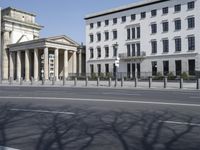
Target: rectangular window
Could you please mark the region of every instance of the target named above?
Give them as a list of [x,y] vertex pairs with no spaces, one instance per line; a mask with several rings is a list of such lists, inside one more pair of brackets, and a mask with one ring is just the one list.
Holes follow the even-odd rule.
[[131,21],[134,21],[136,19],[136,15],[134,14],[132,14],[131,17]]
[[195,2],[193,0],[192,2],[188,2],[187,7],[188,5],[188,10],[196,8],[195,7]]
[[109,32],[106,31],[105,34],[105,40],[109,40]]
[[157,41],[151,41],[152,53],[153,54],[157,53]]
[[101,21],[97,22],[97,27],[101,27],[101,22],[99,22]]
[[152,34],[153,34],[157,33],[157,24],[153,23],[155,24],[151,24],[151,28]]
[[181,30],[181,20],[175,20],[175,30]]
[[127,46],[127,56],[130,57],[131,55],[131,51],[129,43]]
[[194,50],[195,50],[195,37],[193,35],[192,37],[188,37],[188,49],[189,51]]
[[91,59],[94,58],[94,51],[92,47],[90,50],[90,57]]
[[100,76],[101,72],[101,64],[97,64],[98,76]]
[[105,26],[108,26],[109,24],[109,20],[105,20]]
[[127,77],[130,78],[131,70],[131,64],[129,62],[127,65]]
[[117,49],[114,45],[113,48],[113,57],[117,57]]
[[169,61],[163,61],[163,75],[168,75],[169,71]]
[[132,44],[132,56],[136,56],[135,44]]
[[137,50],[137,56],[140,56],[141,54],[141,52],[140,43],[138,43],[136,44]]
[[101,33],[97,33],[97,40],[98,42],[101,41]]
[[128,28],[127,31],[127,40],[130,40],[130,28]]
[[109,64],[105,64],[105,70],[106,76],[109,72]]
[[174,11],[176,12],[180,12],[181,10],[181,4],[176,5],[174,7]]
[[181,42],[181,38],[176,38],[175,41],[175,50],[176,52],[180,52],[181,50],[181,44],[182,46]]
[[152,76],[156,76],[157,74],[157,62],[156,61],[152,61]]
[[139,40],[140,36],[140,27],[137,27],[137,37]]
[[90,73],[93,74],[94,72],[94,65],[92,63],[90,66]]
[[113,24],[117,24],[117,18],[113,18]]
[[164,22],[162,23],[163,27],[163,32],[168,32],[169,28],[169,23],[168,22]]
[[126,16],[122,16],[121,20],[122,18],[122,22],[126,22]]
[[182,64],[181,60],[176,60],[175,62],[176,76],[180,76],[182,72]]
[[141,15],[141,19],[147,18],[146,17],[146,12],[142,12]]
[[106,58],[109,57],[109,47],[105,47],[105,56]]
[[169,52],[169,40],[168,39],[164,39],[163,42],[163,53],[165,53]]
[[90,23],[90,29],[92,29],[94,25],[92,24],[94,23]]
[[195,75],[195,60],[188,60],[188,65],[189,71],[189,75]]
[[94,37],[92,33],[90,36],[90,42],[91,44],[94,40]]
[[189,17],[188,20],[188,29],[194,28],[195,26],[195,18],[193,17]]
[[162,13],[164,14],[168,14],[168,7],[164,7],[163,9],[162,7]]
[[99,48],[101,47],[97,48],[97,57],[100,58],[101,58],[101,48]]
[[117,30],[114,30],[113,33],[113,39],[117,39]]
[[157,15],[157,10],[156,9],[151,11],[151,16],[154,17]]
[[135,39],[136,37],[135,35],[136,31],[135,33],[135,28],[132,28],[132,39]]

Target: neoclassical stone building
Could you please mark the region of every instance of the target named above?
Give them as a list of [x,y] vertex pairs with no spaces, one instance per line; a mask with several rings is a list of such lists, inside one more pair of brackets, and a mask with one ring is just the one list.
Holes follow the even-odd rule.
[[1,19],[1,57],[1,80],[8,80],[10,76],[11,78],[19,80],[21,77],[28,81],[33,77],[35,80],[39,80],[44,77],[46,81],[53,77],[57,80],[64,77],[66,78],[70,75],[78,73],[83,73],[85,69],[85,61],[84,63],[85,56],[83,48],[79,44],[68,37],[64,35],[47,38],[39,38],[39,33],[42,28],[40,25],[35,22],[35,15],[31,13],[26,12],[9,7],[2,10],[1,13],[2,14]]

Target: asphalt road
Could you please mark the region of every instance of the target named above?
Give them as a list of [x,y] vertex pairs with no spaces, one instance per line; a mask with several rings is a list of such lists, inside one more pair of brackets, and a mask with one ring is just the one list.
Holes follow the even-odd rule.
[[100,88],[83,88],[61,87],[15,87],[9,86],[7,87],[0,87],[0,146],[5,146],[23,150],[199,150],[200,144],[200,91],[174,90],[162,90],[122,89]]

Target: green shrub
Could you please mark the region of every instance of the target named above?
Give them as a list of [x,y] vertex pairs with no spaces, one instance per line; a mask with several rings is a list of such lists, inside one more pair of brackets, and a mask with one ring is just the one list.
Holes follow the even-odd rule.
[[98,79],[97,78],[97,77],[96,73],[92,73],[91,75],[91,79],[94,80]]
[[184,79],[184,80],[188,80],[189,78],[188,74],[185,72],[183,72],[180,77]]
[[171,80],[175,80],[176,76],[172,73],[174,72],[170,72],[168,75],[168,79]]
[[159,71],[153,79],[156,80],[163,80],[163,76]]

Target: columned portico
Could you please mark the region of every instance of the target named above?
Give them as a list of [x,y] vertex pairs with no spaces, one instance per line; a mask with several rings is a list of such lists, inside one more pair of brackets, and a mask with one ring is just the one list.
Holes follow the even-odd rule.
[[2,67],[1,65],[2,69],[2,78],[3,80],[7,80],[8,78],[9,72],[8,67],[9,69],[9,56],[7,48],[7,44],[11,43],[10,42],[9,35],[10,34],[9,31],[4,31],[3,34],[3,38],[2,36],[3,40],[2,55]]
[[38,48],[34,49],[34,80],[37,81],[38,81],[39,77],[39,60],[38,56],[39,58],[38,53],[38,49],[36,49]]
[[21,77],[21,51],[17,51],[17,80],[19,81]]
[[59,60],[59,51],[60,50],[56,49],[54,51],[54,72],[55,80],[57,81],[58,80],[59,72],[59,62],[58,64]]
[[47,71],[49,71],[48,67],[49,67],[48,63],[49,63],[48,59],[49,59],[48,53],[49,55],[48,49],[46,46],[44,49],[44,76],[45,80],[49,80],[49,72]]
[[64,63],[63,72],[63,76],[64,78],[68,77],[68,50],[64,50]]
[[28,81],[30,80],[30,59],[29,50],[25,50],[25,80]]
[[[36,40],[19,43],[8,45],[9,50],[10,54],[10,68],[9,72],[12,77],[15,77],[14,66],[16,66],[17,77],[18,81],[21,77],[25,78],[26,81],[30,81],[31,76],[33,76],[35,81],[39,80],[37,79],[42,79],[43,76],[45,80],[53,79],[51,78],[54,77],[57,81],[59,77],[60,78],[68,78],[69,75],[73,75],[78,72],[77,71],[77,65],[79,65],[79,63],[77,63],[77,53],[79,45],[75,43],[67,37],[63,36],[59,36],[61,37],[56,37],[44,39],[38,39]],[[17,62],[16,60],[17,66],[16,64],[14,65],[12,53],[15,53],[17,57]]]
[[11,52],[9,53],[10,67],[10,76],[13,80],[14,76],[14,67],[13,56],[13,52]]

